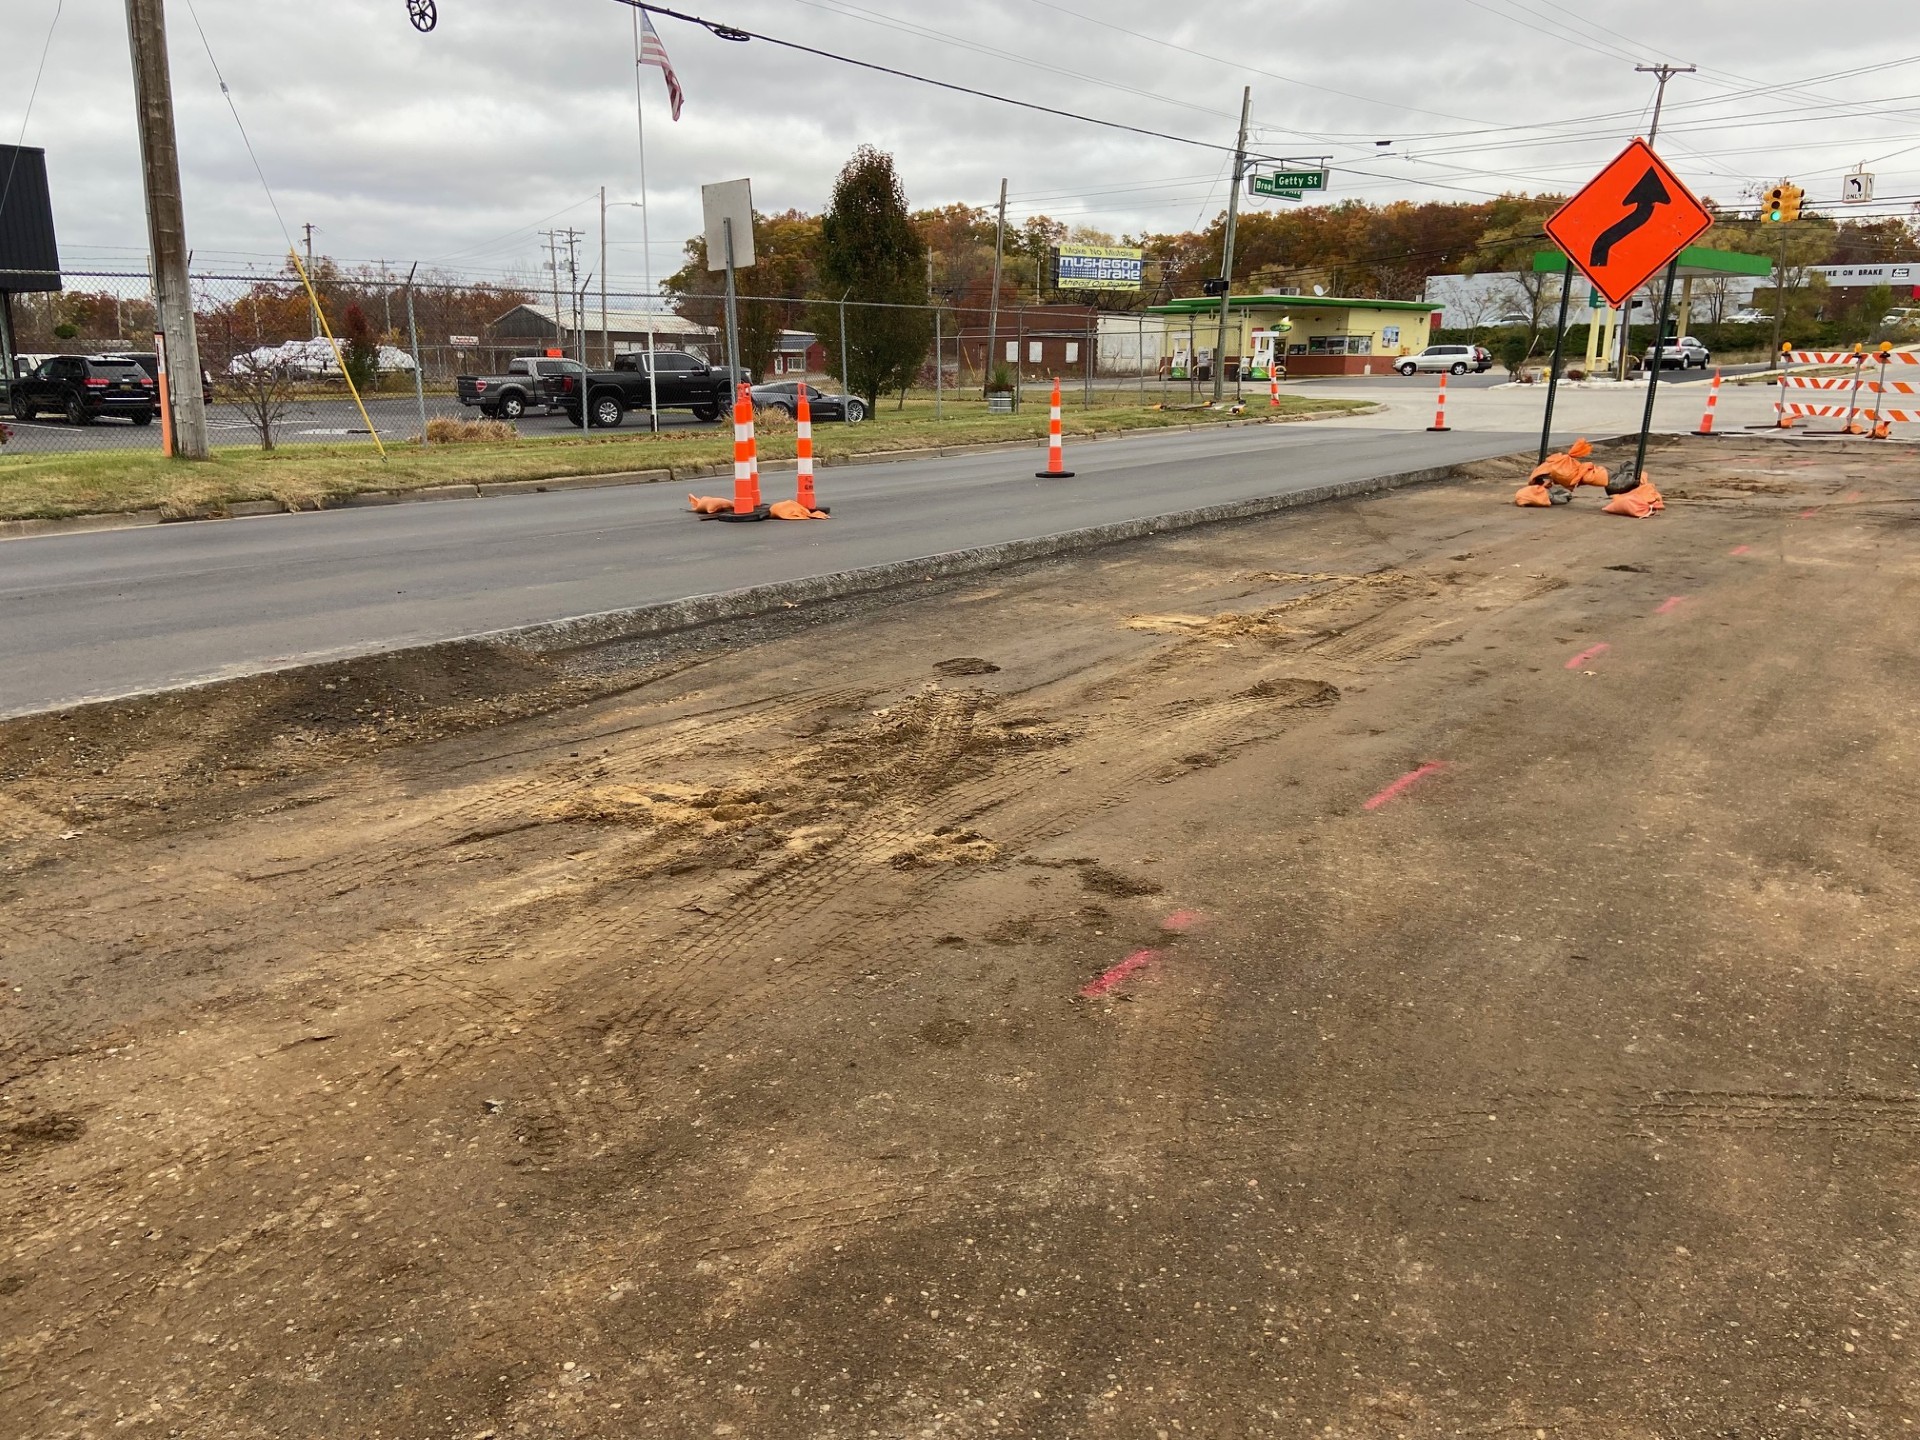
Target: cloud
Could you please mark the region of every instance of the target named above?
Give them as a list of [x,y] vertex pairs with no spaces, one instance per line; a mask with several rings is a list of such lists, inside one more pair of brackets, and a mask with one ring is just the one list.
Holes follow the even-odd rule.
[[[1587,19],[1537,1],[1212,4],[1175,9],[1145,0],[965,0],[947,4],[838,0],[699,0],[703,15],[961,84],[1221,145],[1231,143],[1242,85],[1252,86],[1256,144],[1270,154],[1331,156],[1336,178],[1328,199],[1455,198],[1575,187],[1643,125],[1653,86],[1633,62],[1698,56],[1703,69],[1670,85],[1661,148],[1696,190],[1732,201],[1743,186],[1791,174],[1823,200],[1852,161],[1912,144],[1916,66],[1815,82],[1861,64],[1851,37],[1807,26],[1785,2],[1749,6],[1736,26],[1710,8],[1624,0]],[[609,197],[610,268],[620,289],[640,284],[639,174],[629,10],[613,0],[441,0],[439,30],[417,35],[400,0],[169,0],[170,46],[189,230],[199,265],[271,264],[285,244],[193,22],[195,9],[289,228],[312,221],[318,248],[343,259],[429,262],[476,273],[535,273],[546,225],[579,227],[597,247],[599,186]],[[990,204],[1008,176],[1013,219],[1041,212],[1115,233],[1189,229],[1225,203],[1225,154],[997,105],[762,43],[736,44],[663,17],[656,22],[688,93],[684,120],[670,122],[659,73],[644,70],[653,273],[670,270],[699,222],[699,184],[750,174],[760,209],[821,208],[838,166],[863,141],[894,151],[914,205]],[[45,146],[67,261],[142,269],[146,247],[125,30],[118,4],[68,0],[25,140]],[[14,133],[55,0],[13,0],[0,67],[0,135]],[[1885,163],[1881,195],[1920,193],[1920,149]]]

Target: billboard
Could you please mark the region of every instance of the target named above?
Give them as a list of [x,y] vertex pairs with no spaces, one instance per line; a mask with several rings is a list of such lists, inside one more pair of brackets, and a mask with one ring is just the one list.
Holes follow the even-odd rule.
[[1143,252],[1140,248],[1074,244],[1062,244],[1056,249],[1055,276],[1056,289],[1065,290],[1137,291],[1142,287]]
[[22,292],[60,290],[62,285],[43,149],[0,144],[0,291]]

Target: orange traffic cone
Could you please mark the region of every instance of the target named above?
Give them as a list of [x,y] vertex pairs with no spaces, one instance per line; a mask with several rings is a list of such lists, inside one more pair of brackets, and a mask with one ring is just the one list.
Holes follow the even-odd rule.
[[1707,436],[1713,433],[1714,414],[1721,382],[1721,371],[1716,368],[1706,402],[1700,427],[1694,433],[1699,436]]
[[1057,376],[1053,384],[1050,406],[1048,469],[1036,473],[1036,478],[1072,478],[1074,472],[1064,470],[1061,418],[1061,399],[1060,382]]
[[1270,409],[1277,409],[1279,405],[1279,394],[1277,370],[1270,370],[1269,383],[1269,403]]
[[796,451],[797,457],[796,502],[810,512],[829,513],[827,508],[817,505],[814,481],[814,462],[810,403],[805,383],[801,383],[797,388],[796,427]]
[[742,383],[738,388],[734,409],[734,493],[732,510],[715,514],[711,518],[728,521],[766,520],[768,511],[760,503],[753,408],[749,388]]
[[1435,423],[1427,428],[1431,432],[1443,432],[1451,429],[1446,422],[1447,372],[1442,371],[1439,376],[1439,383]]

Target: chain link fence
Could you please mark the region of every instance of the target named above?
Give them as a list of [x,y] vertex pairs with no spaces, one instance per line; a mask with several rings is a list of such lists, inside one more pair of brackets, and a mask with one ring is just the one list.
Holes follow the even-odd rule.
[[[534,289],[493,281],[435,280],[409,284],[402,277],[344,273],[322,260],[313,270],[313,296],[298,275],[200,273],[191,277],[202,384],[214,446],[294,445],[416,440],[435,418],[476,418],[458,399],[457,377],[504,375],[516,360],[557,355],[601,370],[651,346],[725,365],[723,305],[716,295],[662,296],[623,291]],[[1056,377],[1069,405],[1151,403],[1188,399],[1194,382],[1173,379],[1160,317],[1073,305],[899,305],[862,299],[742,295],[737,306],[743,361],[755,383],[805,382],[838,391],[843,347],[859,375],[863,343],[906,314],[920,360],[898,367],[878,410],[911,406],[957,415],[1043,404]],[[89,387],[87,374],[60,360],[126,356],[154,369],[155,304],[144,271],[66,271],[63,291],[0,293],[0,413],[13,432],[5,453],[160,448],[160,427],[139,419],[137,402],[121,402],[119,382]],[[535,404],[514,422],[529,438],[574,433],[564,410]],[[686,412],[662,412],[662,425],[701,424]],[[89,389],[106,389],[119,404],[93,406]]]

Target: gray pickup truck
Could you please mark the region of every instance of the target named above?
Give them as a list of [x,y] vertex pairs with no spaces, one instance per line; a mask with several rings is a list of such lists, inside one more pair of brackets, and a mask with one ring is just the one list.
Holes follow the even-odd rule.
[[[549,412],[563,407],[574,392],[583,367],[575,360],[530,356],[511,359],[506,374],[483,376],[461,375],[456,382],[461,405],[476,407],[485,415],[509,420],[518,419],[527,409],[539,406]],[[575,397],[572,407],[577,418],[578,403]]]
[[[646,352],[617,355],[614,369],[591,371],[587,377],[592,426],[604,428],[619,426],[627,413],[649,411],[650,392],[657,384],[657,409],[689,410],[698,421],[711,422],[730,407],[733,389],[725,367],[712,366],[697,356],[677,350],[654,350],[651,375]],[[569,394],[561,401],[571,423],[580,424],[579,400]]]

